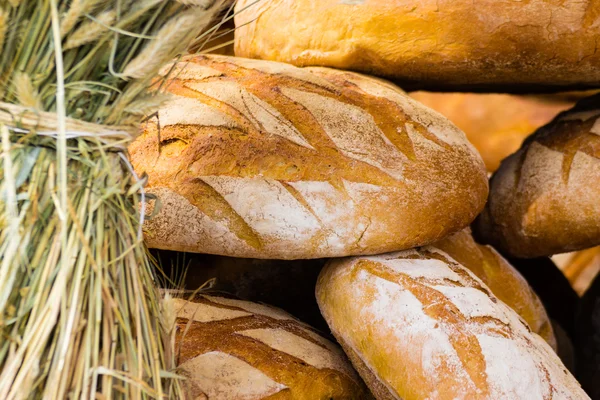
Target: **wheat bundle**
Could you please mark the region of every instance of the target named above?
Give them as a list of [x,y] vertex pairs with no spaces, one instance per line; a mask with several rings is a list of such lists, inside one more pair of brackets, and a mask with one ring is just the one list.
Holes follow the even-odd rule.
[[152,80],[159,68],[179,53],[212,21],[223,1],[105,0],[0,0],[0,276],[0,399],[42,398],[47,399],[78,398],[117,399],[180,397],[178,379],[174,372],[172,344],[173,321],[163,311],[151,262],[142,241],[138,205],[143,180],[135,176],[123,154],[143,117],[153,112],[164,98],[159,91],[164,82]]

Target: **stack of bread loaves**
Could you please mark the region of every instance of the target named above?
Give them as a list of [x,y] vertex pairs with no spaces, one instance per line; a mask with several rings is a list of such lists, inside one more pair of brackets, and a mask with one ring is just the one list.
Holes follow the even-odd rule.
[[[331,258],[321,270],[315,287],[319,310],[341,348],[280,309],[204,291],[188,300],[172,300],[178,326],[178,352],[190,399],[220,399],[588,399],[586,394],[555,353],[557,342],[546,310],[525,279],[492,247],[476,243],[469,227],[475,218],[477,233],[511,255],[551,254],[558,248],[568,251],[594,244],[600,215],[591,193],[580,188],[598,174],[594,99],[582,103],[573,111],[562,115],[504,163],[492,181],[493,196],[489,202],[487,169],[476,149],[452,122],[415,100],[389,81],[332,67],[364,72],[421,87],[522,90],[593,86],[600,82],[595,43],[599,8],[589,0],[577,3],[542,0],[516,2],[337,0],[238,0],[236,57],[219,55],[187,56],[183,63],[165,66],[160,74],[171,73],[170,98],[149,121],[129,150],[135,171],[148,174],[149,217],[144,226],[145,241],[152,248],[246,258],[286,260]],[[525,223],[539,236],[526,238],[518,224]],[[559,214],[558,226],[547,216],[552,210]],[[560,158],[558,169],[542,157]]]

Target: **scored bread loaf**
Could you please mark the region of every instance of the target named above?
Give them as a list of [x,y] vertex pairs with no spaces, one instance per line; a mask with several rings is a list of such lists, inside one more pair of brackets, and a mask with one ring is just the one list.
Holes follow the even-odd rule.
[[460,89],[495,91],[526,91],[565,87],[594,86],[600,84],[600,52],[596,51],[598,47],[600,4],[597,0],[530,0],[526,1],[470,0],[423,0],[417,1],[395,0],[265,0],[241,0],[237,2],[235,51],[238,56],[287,62],[300,66],[317,65],[364,72],[397,80],[403,88]]
[[176,350],[179,355],[179,370],[187,379],[184,384],[189,399],[226,400],[293,399],[298,400],[331,399],[371,399],[370,394],[340,349],[313,329],[279,309],[261,304],[239,300],[219,294],[197,296],[191,301],[172,299],[168,302],[177,314]]
[[600,153],[600,94],[578,102],[574,108],[559,115],[549,124],[541,128],[526,140],[520,150],[503,161],[500,167],[490,180],[490,197],[485,209],[474,224],[474,232],[478,240],[491,244],[502,252],[515,257],[527,258],[552,255],[595,246],[600,244]]
[[572,107],[576,101],[571,99],[548,95],[544,96],[522,96],[503,94],[458,93],[439,93],[418,91],[410,93],[411,97],[444,115],[466,134],[467,138],[480,153],[489,172],[494,172],[499,166],[502,160],[518,150],[525,138],[538,128],[549,122],[560,112]]
[[474,240],[469,229],[467,228],[431,245],[447,254],[460,264],[468,269],[486,284],[494,295],[518,313],[527,323],[533,332],[538,334],[556,350],[557,346],[550,320],[546,311],[537,295],[519,272],[506,260],[491,247],[477,244]]
[[588,399],[577,381],[566,369],[550,346],[539,336],[509,307],[497,298],[482,281],[446,253],[432,246],[381,255],[337,259],[330,261],[321,273],[317,284],[316,293],[320,308],[333,333],[377,399],[393,400],[440,399],[512,399]]
[[313,258],[378,253],[408,248],[432,242],[467,226],[483,207],[488,191],[485,169],[480,157],[461,131],[440,115],[416,102],[391,83],[353,73],[322,68],[301,69],[286,64],[220,56],[194,56],[184,59],[183,68],[175,71],[167,90],[174,96],[144,128],[142,133],[130,147],[131,162],[138,173],[148,173],[148,190],[160,200],[159,212],[145,224],[145,238],[149,247],[241,257],[286,259]]

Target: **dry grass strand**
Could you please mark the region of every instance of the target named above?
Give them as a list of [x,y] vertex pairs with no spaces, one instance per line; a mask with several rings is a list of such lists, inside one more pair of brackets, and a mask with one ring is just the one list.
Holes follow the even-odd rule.
[[13,85],[19,102],[22,106],[27,107],[33,108],[38,110],[42,110],[42,103],[37,88],[34,86],[30,77],[27,73],[20,72],[16,72],[13,78]]
[[87,21],[81,24],[79,28],[69,35],[68,39],[63,48],[66,50],[72,49],[89,43],[97,40],[109,29],[105,26],[110,26],[115,22],[116,14],[112,9],[111,11],[107,11],[100,14],[96,17],[97,21]]
[[165,59],[169,59],[175,56],[179,51],[181,43],[189,42],[201,32],[212,19],[214,13],[210,12],[198,7],[193,7],[176,18],[168,22],[156,35],[157,39],[153,41],[142,50],[140,54],[129,63],[125,68],[122,74],[126,77],[139,79],[151,75],[155,75],[163,64]]

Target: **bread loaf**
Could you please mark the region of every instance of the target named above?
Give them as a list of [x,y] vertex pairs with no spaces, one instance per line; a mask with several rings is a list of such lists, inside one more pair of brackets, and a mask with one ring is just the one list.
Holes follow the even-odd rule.
[[481,210],[487,196],[487,178],[481,158],[459,130],[443,117],[419,104],[390,83],[353,73],[321,68],[300,69],[286,64],[219,56],[195,56],[186,59],[168,87],[173,99],[159,110],[158,117],[148,122],[139,138],[130,147],[131,161],[138,174],[146,172],[149,177],[147,189],[161,201],[158,213],[145,224],[145,239],[150,247],[183,251],[202,252],[239,257],[284,259],[315,258],[386,252],[432,242],[468,225]]
[[340,349],[311,328],[279,309],[257,303],[253,303],[216,295],[201,295],[192,301],[176,299],[170,301],[177,314],[177,332],[176,349],[179,353],[179,372],[187,378],[185,385],[189,399],[228,400],[291,399],[298,400],[331,399],[370,399],[370,395]]
[[377,399],[400,399],[404,400],[427,399],[584,399],[588,398],[548,344],[539,336],[511,309],[496,297],[482,281],[443,251],[431,246],[376,256],[365,256],[332,260],[326,265],[319,278],[316,291],[319,306],[332,331]]
[[486,284],[493,294],[519,314],[527,323],[533,332],[538,334],[556,350],[556,340],[554,336],[552,326],[545,309],[538,297],[520,273],[507,261],[491,247],[477,244],[474,240],[469,229],[465,229],[432,245],[447,254],[460,264],[468,269]]
[[444,115],[466,134],[468,139],[480,153],[489,172],[494,172],[499,166],[501,161],[518,150],[525,138],[538,128],[548,123],[560,112],[572,107],[576,101],[555,96],[521,96],[502,94],[454,93],[439,93],[418,91],[410,93],[411,97]]
[[541,128],[527,139],[519,151],[506,159],[490,181],[490,197],[485,209],[478,218],[474,226],[477,238],[498,248],[509,255],[522,258],[544,256],[592,247],[600,243],[600,161],[600,95],[579,101],[574,108],[559,115],[549,124]]
[[406,89],[416,88],[500,91],[526,91],[596,85],[600,84],[600,54],[596,40],[600,35],[600,2],[596,0],[530,0],[526,1],[470,0],[428,0],[414,1],[392,0],[262,0],[239,0],[236,7],[239,12],[236,16],[236,36],[235,51],[238,56],[287,62],[300,66],[325,66],[364,72],[397,80]]

